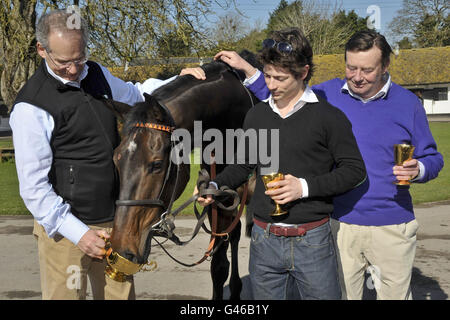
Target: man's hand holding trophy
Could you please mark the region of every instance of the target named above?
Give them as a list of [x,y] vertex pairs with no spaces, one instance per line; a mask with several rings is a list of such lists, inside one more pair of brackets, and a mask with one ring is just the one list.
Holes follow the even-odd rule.
[[287,203],[298,199],[302,197],[303,192],[301,183],[299,179],[289,174],[285,175],[281,173],[270,173],[272,174],[262,175],[263,182],[266,189],[265,194],[271,197],[271,198],[275,203],[275,210],[270,214],[273,216],[278,216],[283,215],[289,212],[283,208],[282,205]]
[[415,148],[413,145],[408,144],[404,143],[405,144],[394,144],[394,155],[395,165],[393,168],[393,173],[396,177],[397,181],[393,182],[397,185],[402,186],[408,186],[411,184],[411,180],[418,176],[419,172],[419,165],[417,160],[412,158]]

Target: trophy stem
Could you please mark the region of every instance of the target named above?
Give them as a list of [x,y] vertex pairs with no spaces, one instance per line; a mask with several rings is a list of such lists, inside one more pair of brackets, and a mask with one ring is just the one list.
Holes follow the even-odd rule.
[[288,213],[288,211],[284,210],[281,206],[280,204],[276,203],[275,202],[276,208],[271,214],[271,216],[278,216],[283,215]]
[[[261,176],[263,182],[266,189],[266,190],[270,190],[272,188],[268,188],[267,185],[269,183],[275,181],[283,180],[285,176],[281,173],[272,173],[265,175]],[[278,216],[283,215],[288,213],[288,211],[284,210],[279,204],[275,202],[276,207],[274,211],[269,215],[274,216]],[[272,202],[274,202],[273,199]]]

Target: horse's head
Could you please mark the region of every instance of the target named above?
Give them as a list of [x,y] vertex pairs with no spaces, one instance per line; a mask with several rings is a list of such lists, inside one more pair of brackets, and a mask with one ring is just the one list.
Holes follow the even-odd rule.
[[169,112],[152,97],[146,94],[146,101],[132,107],[125,117],[121,143],[114,151],[114,162],[120,176],[120,194],[117,202],[114,225],[110,240],[113,250],[123,257],[135,263],[144,264],[150,252],[147,241],[152,226],[159,221],[161,215],[170,200],[171,192],[173,185],[169,178],[172,166],[170,166],[171,132],[174,124]]

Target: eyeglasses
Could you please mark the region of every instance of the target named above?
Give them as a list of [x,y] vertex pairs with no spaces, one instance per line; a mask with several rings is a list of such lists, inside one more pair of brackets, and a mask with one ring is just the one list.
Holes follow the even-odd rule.
[[87,56],[81,59],[69,61],[64,63],[57,63],[52,57],[50,53],[47,49],[44,50],[47,52],[48,56],[52,62],[57,68],[61,70],[70,68],[73,63],[76,66],[80,66],[86,63],[88,60]]
[[287,54],[291,53],[293,49],[291,44],[290,44],[286,42],[276,42],[275,40],[271,39],[265,39],[262,44],[263,48],[272,48],[276,47],[276,49],[282,53],[286,53]]

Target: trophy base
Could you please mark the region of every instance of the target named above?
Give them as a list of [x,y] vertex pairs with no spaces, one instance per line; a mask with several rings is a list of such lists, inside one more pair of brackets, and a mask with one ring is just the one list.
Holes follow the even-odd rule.
[[272,216],[280,216],[288,213],[288,211],[284,211],[285,210],[281,211],[275,211],[270,214]]
[[411,184],[411,182],[407,180],[404,180],[400,181],[395,181],[394,184],[400,186],[410,186]]

